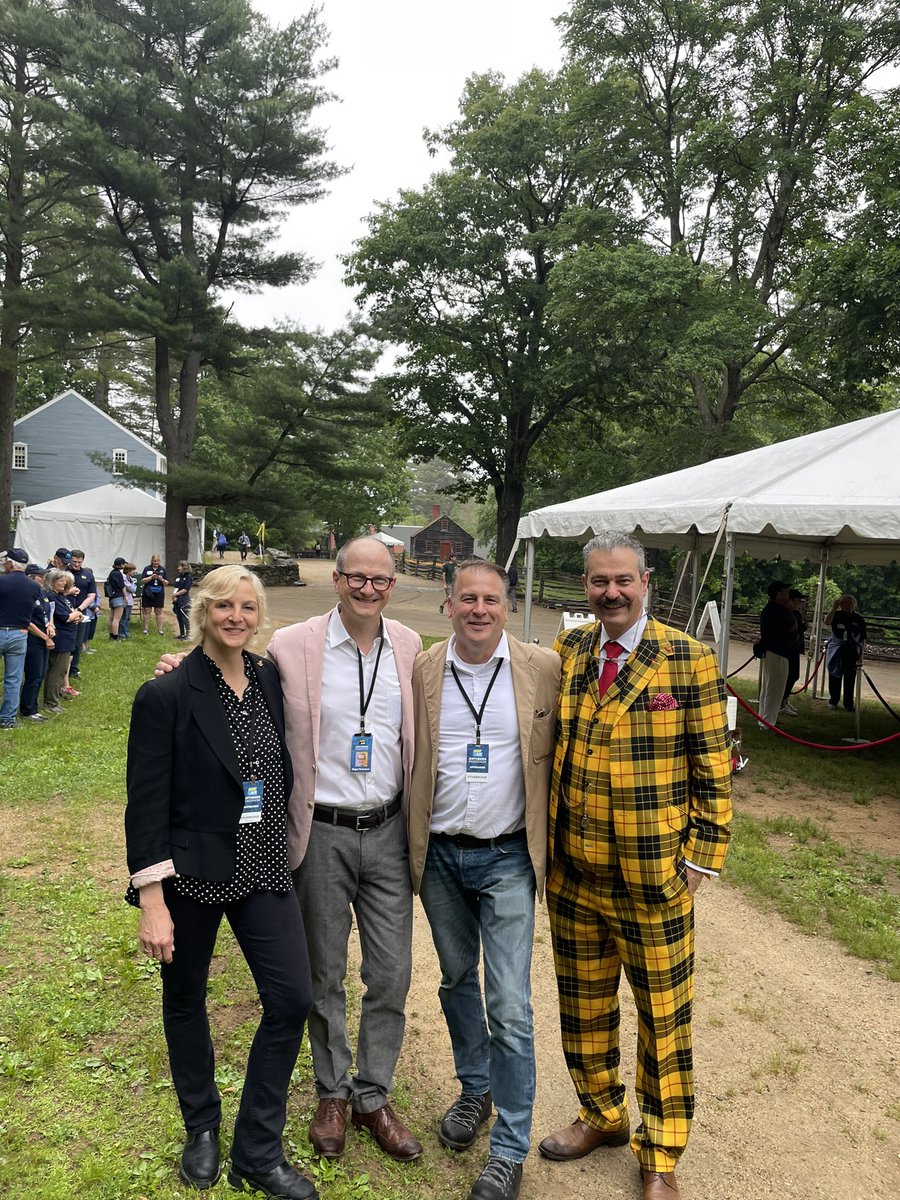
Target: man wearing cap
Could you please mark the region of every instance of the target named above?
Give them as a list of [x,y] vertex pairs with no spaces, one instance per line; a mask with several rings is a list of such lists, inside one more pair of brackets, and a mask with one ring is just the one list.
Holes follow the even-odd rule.
[[40,596],[40,586],[25,574],[29,556],[20,547],[6,550],[0,582],[0,656],[4,661],[3,697],[0,707],[0,729],[13,729],[17,727],[16,714],[18,709],[27,645],[27,634],[36,601]]
[[48,564],[48,568],[52,567],[57,569],[69,571],[72,557],[72,552],[65,547],[58,548]]
[[[784,701],[784,693],[790,670],[791,656],[794,650],[797,626],[790,604],[790,584],[781,580],[773,580],[768,586],[769,601],[760,614],[760,639],[762,651],[762,666],[758,707],[760,715],[768,725],[775,726]],[[760,729],[765,730],[768,726],[760,721]]]
[[73,548],[70,553],[70,570],[74,579],[74,585],[77,591],[71,598],[74,607],[84,615],[78,626],[76,634],[76,642],[69,673],[71,679],[80,676],[80,661],[82,648],[88,636],[93,618],[93,607],[97,593],[97,587],[94,575],[90,569],[83,566],[84,556],[83,550]]
[[45,722],[49,718],[39,712],[40,689],[47,671],[50,651],[54,648],[53,636],[55,632],[53,624],[54,606],[44,590],[45,568],[39,564],[29,564],[25,569],[25,574],[39,585],[41,594],[35,603],[27,635],[27,643],[19,711],[22,718],[37,723]]

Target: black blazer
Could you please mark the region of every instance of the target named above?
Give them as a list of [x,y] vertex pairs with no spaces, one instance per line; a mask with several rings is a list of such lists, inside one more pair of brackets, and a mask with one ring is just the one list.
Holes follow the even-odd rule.
[[[199,647],[187,656],[180,668],[142,685],[134,699],[128,745],[125,826],[128,868],[130,875],[171,858],[178,873],[212,881],[228,881],[234,874],[237,832],[244,801],[241,774],[228,722],[211,673]],[[267,660],[251,654],[252,665],[281,742],[286,797],[290,795],[293,780],[291,761],[285,745],[282,694],[277,668]]]

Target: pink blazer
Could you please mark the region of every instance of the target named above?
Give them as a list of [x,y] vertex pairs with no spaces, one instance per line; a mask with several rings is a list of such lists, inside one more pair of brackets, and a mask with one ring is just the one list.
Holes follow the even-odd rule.
[[[314,804],[316,773],[318,768],[322,681],[325,639],[330,612],[275,631],[266,654],[275,663],[280,676],[284,702],[286,744],[293,764],[294,784],[288,803],[287,822],[287,843],[291,869],[300,865],[307,848]],[[393,647],[401,694],[401,747],[403,771],[403,807],[406,814],[414,747],[414,729],[412,691],[412,672],[415,659],[422,647],[421,638],[412,630],[398,622],[385,618],[384,623]]]

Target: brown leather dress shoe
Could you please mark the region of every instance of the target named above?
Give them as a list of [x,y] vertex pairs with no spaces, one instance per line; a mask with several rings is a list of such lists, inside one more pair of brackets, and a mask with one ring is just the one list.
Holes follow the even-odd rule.
[[674,1172],[656,1172],[641,1167],[642,1200],[680,1200],[680,1194]]
[[423,1154],[423,1147],[415,1137],[403,1124],[388,1103],[380,1108],[370,1113],[360,1113],[354,1109],[352,1113],[352,1122],[354,1126],[368,1130],[379,1146],[387,1155],[399,1161],[413,1161]]
[[345,1146],[346,1119],[348,1100],[333,1097],[320,1099],[315,1116],[310,1124],[308,1134],[310,1142],[318,1155],[327,1158],[337,1157],[343,1153]]
[[573,1123],[542,1140],[539,1145],[539,1150],[542,1156],[555,1161],[567,1161],[582,1158],[602,1146],[612,1147],[626,1145],[630,1139],[630,1132],[629,1128],[601,1130],[588,1125],[577,1118]]

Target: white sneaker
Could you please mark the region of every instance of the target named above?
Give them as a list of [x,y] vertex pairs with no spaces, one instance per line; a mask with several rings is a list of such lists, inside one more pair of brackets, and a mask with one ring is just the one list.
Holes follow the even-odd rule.
[[780,711],[785,715],[794,716],[798,715],[798,712],[789,701],[784,703]]

